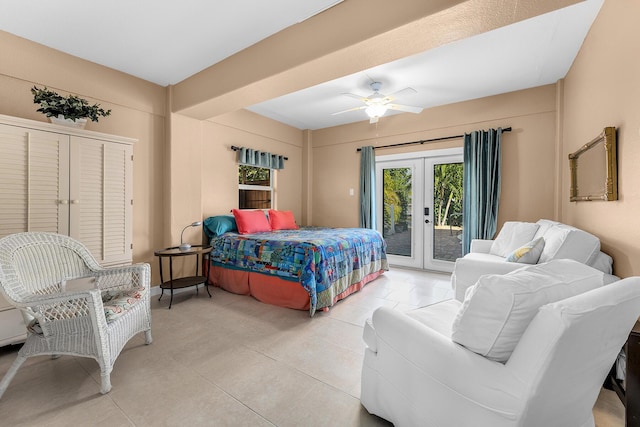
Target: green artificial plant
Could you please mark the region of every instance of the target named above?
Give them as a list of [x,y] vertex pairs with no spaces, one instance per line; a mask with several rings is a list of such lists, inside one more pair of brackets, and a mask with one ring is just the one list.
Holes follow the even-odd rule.
[[37,111],[42,113],[49,117],[57,117],[60,115],[75,122],[78,119],[86,118],[98,123],[99,116],[105,117],[111,114],[111,110],[100,109],[100,104],[89,105],[88,101],[75,95],[62,96],[55,92],[47,89],[47,87],[41,88],[34,87],[30,90],[34,96],[34,103],[41,105]]

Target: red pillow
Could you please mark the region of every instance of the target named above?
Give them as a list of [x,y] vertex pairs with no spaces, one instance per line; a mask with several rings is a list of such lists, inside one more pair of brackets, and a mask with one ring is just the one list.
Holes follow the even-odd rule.
[[271,227],[263,211],[259,210],[244,210],[232,209],[232,212],[237,224],[238,230],[240,234],[247,234],[267,231],[271,231]]
[[298,225],[296,224],[294,216],[291,211],[287,211],[269,210],[268,212],[269,218],[269,222],[272,230],[280,230],[295,229],[299,229]]

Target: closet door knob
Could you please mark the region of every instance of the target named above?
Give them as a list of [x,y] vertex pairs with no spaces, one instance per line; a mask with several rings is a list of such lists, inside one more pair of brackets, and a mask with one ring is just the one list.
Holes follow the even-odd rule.
[[80,201],[76,199],[77,200],[71,200],[71,204],[76,204],[80,203]]
[[64,205],[68,204],[70,202],[67,200],[58,200],[58,203]]

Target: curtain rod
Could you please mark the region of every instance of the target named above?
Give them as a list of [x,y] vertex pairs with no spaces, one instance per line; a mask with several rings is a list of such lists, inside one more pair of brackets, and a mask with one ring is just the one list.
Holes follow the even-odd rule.
[[[230,148],[234,151],[237,151],[241,149],[241,147],[233,146],[233,144]],[[265,152],[261,152],[261,155],[266,155],[266,153]],[[288,160],[288,157],[284,156],[284,160]]]
[[[417,144],[421,144],[445,140],[461,138],[465,135],[455,135],[453,136],[449,136],[423,140],[422,140],[386,145],[374,147],[372,148],[377,149],[388,148],[408,145]],[[502,129],[502,132],[509,132],[513,129],[510,127]],[[362,148],[357,148],[358,153]]]

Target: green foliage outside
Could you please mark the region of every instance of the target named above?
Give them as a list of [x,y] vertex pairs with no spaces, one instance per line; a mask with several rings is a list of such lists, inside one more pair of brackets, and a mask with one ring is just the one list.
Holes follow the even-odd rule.
[[434,171],[434,196],[435,222],[437,226],[456,225],[460,226],[462,221],[463,170],[463,163],[452,163],[450,164],[440,164],[435,166]]
[[252,185],[263,185],[270,186],[270,169],[252,166],[243,165],[239,165],[239,184]]
[[412,191],[411,178],[411,169],[407,168],[396,168],[392,169],[384,169],[383,174],[384,202],[384,230],[387,232],[391,231],[392,221],[391,211],[393,211],[393,222],[397,231],[405,230],[409,227],[411,219],[411,195]]
[[[434,211],[435,225],[440,226],[454,225],[462,226],[463,163],[458,163],[436,165],[434,169]],[[395,231],[403,231],[408,229],[411,221],[411,201],[412,191],[411,178],[412,170],[408,168],[383,169],[384,212],[383,218],[384,224],[384,231],[387,233],[391,231],[392,223],[395,227]]]

